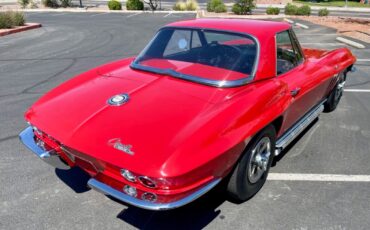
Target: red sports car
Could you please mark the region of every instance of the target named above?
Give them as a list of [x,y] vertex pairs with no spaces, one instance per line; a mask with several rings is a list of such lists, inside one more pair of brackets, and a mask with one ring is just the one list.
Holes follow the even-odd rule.
[[227,19],[197,19],[172,23],[160,29],[144,50],[136,57],[120,60],[95,68],[72,79],[52,90],[42,97],[26,112],[25,117],[30,126],[20,134],[20,140],[43,160],[59,168],[66,169],[77,166],[91,175],[88,185],[92,188],[127,203],[144,209],[159,210],[177,208],[195,200],[224,180],[228,194],[235,200],[244,201],[253,196],[265,183],[272,160],[323,111],[334,111],[341,97],[347,74],[352,69],[356,59],[348,49],[342,48],[331,51],[312,49],[302,49],[290,25],[282,22]]

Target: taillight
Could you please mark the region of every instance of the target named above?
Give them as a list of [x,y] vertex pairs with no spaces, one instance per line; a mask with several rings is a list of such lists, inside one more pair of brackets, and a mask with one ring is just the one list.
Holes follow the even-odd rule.
[[152,178],[147,176],[139,175],[126,169],[120,169],[120,175],[127,181],[135,183],[139,183],[144,186],[148,188],[155,189],[163,189],[165,190],[170,188],[170,183],[167,179],[161,178]]
[[148,192],[144,192],[146,193],[143,193],[141,197],[142,199],[143,200],[151,202],[155,202],[157,199],[157,195],[153,193]]
[[124,192],[129,195],[133,197],[136,197],[137,195],[137,191],[135,187],[127,185],[125,185],[123,189]]
[[150,178],[145,176],[141,176],[138,178],[141,183],[142,184],[146,187],[151,188],[156,188],[157,186],[155,182]]
[[122,168],[120,172],[123,177],[127,180],[132,182],[136,182],[136,176],[128,170],[124,169],[123,170]]

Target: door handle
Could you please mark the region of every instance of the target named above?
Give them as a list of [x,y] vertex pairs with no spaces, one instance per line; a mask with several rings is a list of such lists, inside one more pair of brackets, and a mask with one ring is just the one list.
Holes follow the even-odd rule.
[[300,91],[300,88],[296,88],[290,91],[292,97],[293,96],[294,97],[298,95]]

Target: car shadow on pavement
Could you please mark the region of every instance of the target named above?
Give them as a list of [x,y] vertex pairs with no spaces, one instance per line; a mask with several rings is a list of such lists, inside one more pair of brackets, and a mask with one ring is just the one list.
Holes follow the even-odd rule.
[[[116,217],[139,229],[202,229],[205,227],[216,218],[224,219],[223,215],[220,215],[221,211],[218,207],[226,201],[226,194],[225,194],[221,184],[197,200],[185,206],[176,209],[165,211],[151,211],[138,208],[131,206],[123,210]],[[111,198],[120,203],[121,202]]]
[[310,132],[312,127],[313,127],[318,124],[317,123],[319,119],[320,118],[317,118],[313,120],[312,123],[307,126],[292,142],[284,149],[282,151],[278,156],[274,157],[272,164],[272,167],[276,166],[277,162],[279,162],[301,139],[303,137],[307,134],[306,133]]
[[59,179],[72,189],[77,193],[83,193],[89,191],[90,189],[87,185],[87,183],[90,178],[90,176],[81,169],[77,167],[74,167],[68,170],[56,169],[55,168],[55,172]]
[[[225,191],[225,179],[221,183],[209,192],[195,201],[187,205],[173,210],[163,211],[152,211],[130,206],[112,197],[108,196],[107,197],[114,201],[119,203],[127,207],[120,212],[117,216],[117,218],[139,229],[202,229],[217,218],[224,219],[219,208],[225,201],[236,204],[237,202],[229,199]],[[91,177],[81,169],[77,167],[68,170],[55,169],[55,173],[60,179],[77,193],[82,193],[90,190],[86,183]],[[280,155],[275,158],[272,166],[275,166],[278,161],[280,161],[299,140],[317,124],[318,118],[317,118],[299,135],[296,138]]]

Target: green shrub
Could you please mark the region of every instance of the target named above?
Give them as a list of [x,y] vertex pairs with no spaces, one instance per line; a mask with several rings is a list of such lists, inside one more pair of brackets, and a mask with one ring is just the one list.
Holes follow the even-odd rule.
[[298,10],[298,7],[295,5],[288,3],[285,7],[284,11],[285,15],[296,15]]
[[128,0],[126,3],[126,9],[129,10],[143,10],[144,8],[144,3],[142,1],[138,0]]
[[233,8],[231,9],[234,14],[240,15],[242,10],[241,11],[241,6],[239,4],[235,4],[231,7]]
[[0,29],[12,28],[11,27],[13,26],[12,13],[12,12],[7,11],[9,12],[0,12]]
[[16,26],[20,26],[24,25],[25,21],[25,20],[24,16],[22,12],[17,12],[7,11],[5,12],[0,12],[0,29],[12,28],[12,27]]
[[223,5],[217,5],[214,10],[215,13],[222,13],[227,12],[227,9],[225,4],[221,4]]
[[302,5],[304,6],[299,7],[297,11],[297,15],[304,15],[309,16],[311,13],[311,7],[307,5]]
[[46,7],[55,8],[59,7],[58,1],[56,0],[42,0],[42,4]]
[[110,0],[108,3],[108,8],[111,10],[122,10],[122,6],[120,2],[116,0]]
[[35,9],[38,8],[37,3],[35,1],[31,0],[30,3],[30,7],[31,9]]
[[280,9],[277,7],[270,7],[272,6],[268,7],[266,10],[266,13],[269,15],[278,15],[280,13]]
[[26,8],[29,3],[29,0],[18,0],[18,3],[22,6],[20,7],[24,9],[25,8]]
[[220,5],[224,5],[224,4],[223,0],[209,0],[207,3],[207,11],[210,12],[215,12],[215,8]]
[[194,11],[198,9],[198,2],[195,0],[186,0],[186,10],[193,11]]
[[13,26],[23,26],[25,23],[25,18],[23,13],[21,12],[13,12],[12,15],[12,20]]
[[232,9],[233,13],[237,14],[238,15],[242,15],[251,14],[252,10],[255,6],[253,3],[253,0],[237,0],[237,2],[233,5]]
[[329,14],[329,10],[325,8],[324,9],[320,9],[318,12],[318,16],[322,17],[323,16],[328,16]]
[[185,11],[187,8],[187,6],[185,2],[183,1],[178,1],[178,3],[177,1],[173,7],[173,10],[178,11]]
[[66,8],[67,7],[71,7],[72,5],[72,0],[60,0],[61,4],[62,7]]

